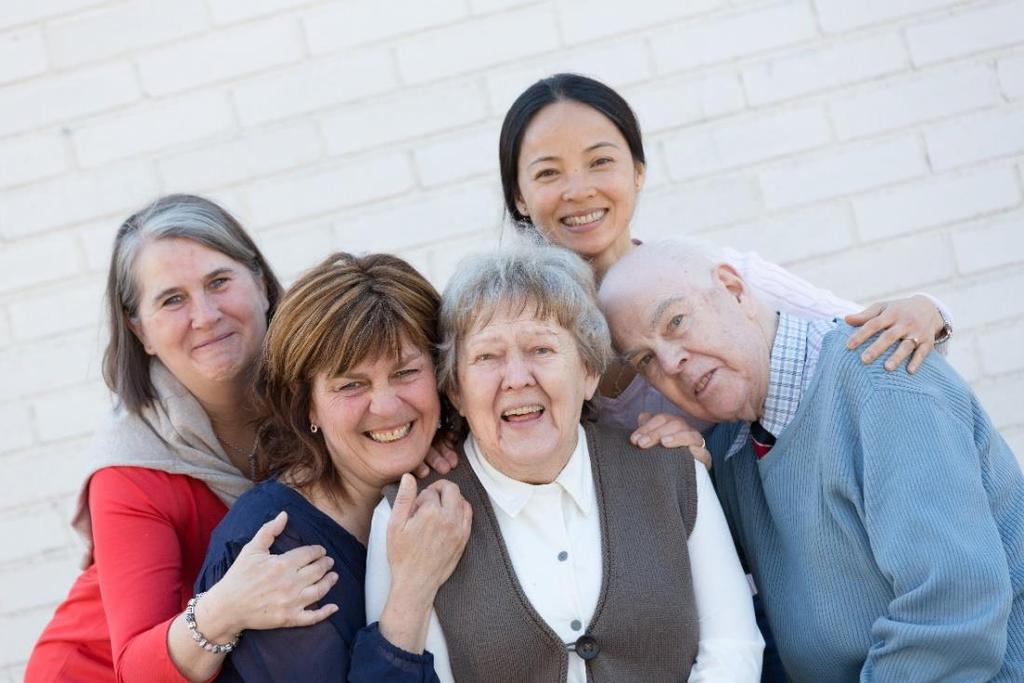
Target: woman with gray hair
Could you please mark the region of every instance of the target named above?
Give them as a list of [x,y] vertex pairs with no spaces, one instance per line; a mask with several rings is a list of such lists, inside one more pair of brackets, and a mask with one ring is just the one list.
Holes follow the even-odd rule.
[[250,458],[255,445],[254,412],[249,396],[250,372],[282,289],[262,254],[236,219],[215,203],[189,194],[161,197],[123,222],[115,237],[107,285],[109,340],[104,357],[104,379],[119,401],[114,414],[95,439],[74,522],[89,547],[84,569],[39,639],[24,674],[27,681],[162,681],[207,680],[214,676],[244,630],[315,624],[338,610],[334,604],[307,611],[338,579],[322,546],[305,546],[277,556],[268,550],[288,521],[284,513],[262,526],[227,574],[205,594],[191,595],[213,529],[237,497],[250,487]]
[[[581,420],[611,353],[607,326],[596,304],[591,270],[579,257],[556,247],[523,246],[470,258],[460,265],[444,292],[441,313],[440,386],[468,424],[469,432],[459,451],[467,464],[448,473],[474,510],[470,538],[460,564],[436,596],[427,642],[439,679],[464,681],[759,680],[763,642],[755,624],[748,588],[707,472],[688,453],[658,448],[641,451],[630,443],[629,434]],[[368,551],[367,611],[370,621],[382,611],[390,580],[385,537],[391,507],[386,500],[375,511]]]

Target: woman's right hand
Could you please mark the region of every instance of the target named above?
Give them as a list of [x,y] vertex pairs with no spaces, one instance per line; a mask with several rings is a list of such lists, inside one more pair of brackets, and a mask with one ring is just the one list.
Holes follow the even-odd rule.
[[204,635],[213,642],[225,642],[244,629],[266,629],[314,625],[339,610],[336,604],[327,604],[312,610],[307,607],[323,598],[338,579],[338,574],[330,570],[335,562],[320,545],[298,547],[282,554],[271,554],[270,549],[276,537],[282,533],[287,523],[287,513],[282,511],[278,516],[263,525],[249,542],[245,544],[230,568],[196,605],[196,621]]
[[641,449],[645,449],[658,445],[668,448],[684,447],[689,449],[694,458],[700,461],[707,469],[711,469],[711,458],[703,437],[699,431],[695,429],[683,418],[676,415],[661,413],[657,414],[641,413],[638,418],[639,427],[630,436],[631,443]]
[[472,517],[471,505],[461,496],[457,484],[443,480],[435,482],[417,494],[416,479],[407,473],[402,478],[388,525],[387,544],[388,559],[391,569],[391,589],[380,620],[381,634],[394,645],[409,652],[419,652],[423,650],[430,611],[437,591],[455,569],[469,539]]

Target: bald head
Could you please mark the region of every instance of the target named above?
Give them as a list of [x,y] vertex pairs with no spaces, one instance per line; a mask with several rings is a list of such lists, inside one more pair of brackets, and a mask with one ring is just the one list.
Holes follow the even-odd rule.
[[634,248],[609,269],[600,285],[599,296],[602,307],[613,306],[618,302],[634,302],[641,293],[657,283],[672,283],[682,294],[702,291],[712,286],[714,267],[725,260],[720,250],[709,244],[688,239],[676,238],[642,244]]
[[720,251],[711,246],[676,238],[637,246],[610,269],[600,286],[599,301],[608,320],[615,346],[629,363],[674,404],[695,417],[714,422],[755,419],[761,415],[767,387],[771,342],[774,336],[774,315],[755,300],[736,268],[724,262]]

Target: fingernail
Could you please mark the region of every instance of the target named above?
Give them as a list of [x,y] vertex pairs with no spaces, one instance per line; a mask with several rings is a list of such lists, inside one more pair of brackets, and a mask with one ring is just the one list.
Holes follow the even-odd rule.
[[643,436],[638,439],[638,445],[642,447],[647,446],[649,442],[650,441],[648,437],[644,436]]
[[329,565],[329,566],[333,566],[335,562],[334,558],[329,556],[328,555]]
[[861,355],[861,362],[867,364],[871,362],[869,355],[865,353]]

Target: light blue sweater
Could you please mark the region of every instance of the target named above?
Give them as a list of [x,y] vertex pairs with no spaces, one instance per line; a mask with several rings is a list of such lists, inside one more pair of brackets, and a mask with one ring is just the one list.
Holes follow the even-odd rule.
[[719,425],[707,441],[715,459],[713,471],[720,499],[754,575],[787,672],[796,681],[823,683],[833,681],[1024,681],[1024,478],[1014,457],[967,385],[938,354],[931,354],[916,375],[884,371],[881,360],[866,366],[844,344],[851,328],[841,324],[824,338],[820,359],[796,415],[765,459],[757,461],[750,445],[724,458],[741,425]]

